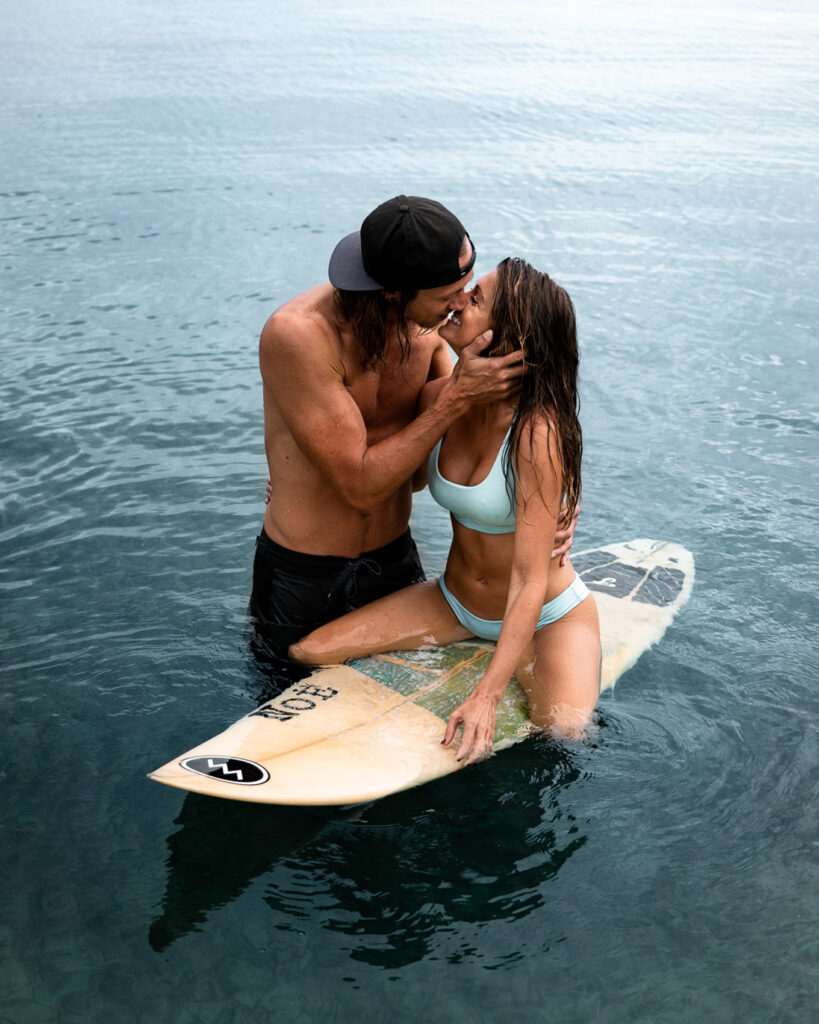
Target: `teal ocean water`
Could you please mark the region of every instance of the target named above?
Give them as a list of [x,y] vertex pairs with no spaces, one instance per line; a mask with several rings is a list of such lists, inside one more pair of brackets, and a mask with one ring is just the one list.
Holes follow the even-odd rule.
[[[0,738],[0,1020],[5,1024],[412,1022],[809,1022],[817,1012],[819,887],[817,621],[817,340],[819,260],[819,10],[806,0],[734,0],[658,6],[646,0],[443,4],[153,0],[4,4],[0,50],[0,442]],[[324,277],[331,247],[377,203],[399,192],[435,196],[458,213],[477,243],[479,273],[507,254],[525,256],[569,288],[577,306],[583,357],[584,507],[576,548],[647,535],[681,542],[695,553],[698,577],[692,598],[664,639],[602,700],[597,741],[570,750],[530,741],[456,777],[377,803],[357,818],[207,801],[151,784],[144,774],[248,711],[257,679],[244,634],[255,535],[262,519],[265,479],[257,337],[275,306]],[[449,542],[446,518],[422,496],[412,522],[428,571],[440,568]]]

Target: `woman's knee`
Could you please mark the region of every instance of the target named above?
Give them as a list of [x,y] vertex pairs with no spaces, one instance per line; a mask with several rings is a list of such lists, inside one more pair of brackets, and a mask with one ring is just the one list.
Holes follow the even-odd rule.
[[311,633],[290,646],[288,650],[289,657],[294,661],[310,665],[319,665],[327,663],[327,652],[320,642],[313,638]]

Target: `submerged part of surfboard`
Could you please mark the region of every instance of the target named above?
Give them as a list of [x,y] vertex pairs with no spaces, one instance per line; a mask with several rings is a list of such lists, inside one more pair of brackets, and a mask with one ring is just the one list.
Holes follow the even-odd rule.
[[[447,749],[440,745],[449,713],[470,694],[489,664],[495,646],[481,640],[442,647],[360,658],[347,665],[321,668],[237,721],[225,731],[151,773],[149,777],[166,785],[213,796],[255,802],[311,806],[361,803],[389,795],[459,770],[456,741]],[[690,594],[695,573],[692,555],[679,545],[650,540],[635,540],[573,555],[572,563],[595,597],[600,615],[603,659],[600,691],[610,688],[663,634]],[[494,750],[499,750],[525,738],[531,729],[525,694],[513,679],[498,707]]]

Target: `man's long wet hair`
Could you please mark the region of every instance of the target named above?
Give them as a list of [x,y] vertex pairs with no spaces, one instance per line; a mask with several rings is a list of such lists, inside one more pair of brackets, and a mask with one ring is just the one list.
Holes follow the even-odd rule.
[[[401,353],[400,363],[409,357],[411,324],[406,317],[406,308],[418,291],[400,292],[397,303],[388,301],[382,291],[348,291],[334,288],[335,306],[343,322],[350,325],[361,348],[360,366],[365,370],[374,370],[384,361],[390,330],[395,328]],[[397,313],[397,323],[392,319]]]
[[518,406],[513,419],[508,454],[512,468],[517,465],[523,435],[528,425],[529,451],[533,459],[532,427],[536,416],[544,416],[549,433],[555,432],[560,465],[554,468],[560,473],[566,518],[571,519],[580,500],[581,484],[582,433],[579,421],[578,374],[579,357],[574,307],[568,294],[546,274],[538,271],[523,259],[507,258],[498,265],[494,297],[490,316],[493,338],[486,355],[503,355],[523,347],[525,371],[522,380]]

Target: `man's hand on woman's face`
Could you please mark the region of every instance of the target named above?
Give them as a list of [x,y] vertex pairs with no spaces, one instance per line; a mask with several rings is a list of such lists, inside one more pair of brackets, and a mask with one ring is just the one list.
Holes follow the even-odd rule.
[[522,349],[503,356],[484,357],[481,353],[492,340],[492,330],[483,333],[462,350],[451,378],[452,383],[460,392],[462,398],[468,405],[487,404],[513,397],[520,387],[520,378],[524,372]]

